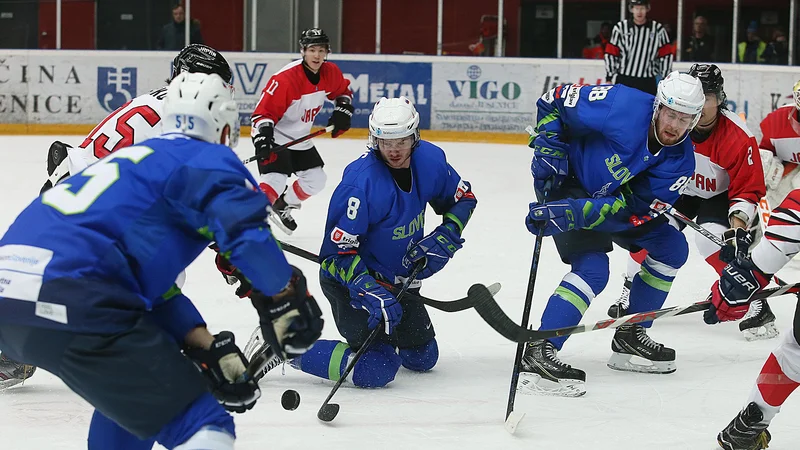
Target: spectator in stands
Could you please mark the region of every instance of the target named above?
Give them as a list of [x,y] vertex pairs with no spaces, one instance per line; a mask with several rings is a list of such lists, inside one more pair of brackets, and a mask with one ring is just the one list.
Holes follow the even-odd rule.
[[772,40],[767,46],[764,52],[764,57],[767,64],[773,64],[788,65],[788,42],[785,33],[780,28],[776,28],[773,32]]
[[693,31],[688,40],[685,50],[684,58],[686,61],[701,62],[713,62],[717,61],[715,53],[715,40],[713,36],[708,33],[708,24],[707,19],[703,16],[698,16],[694,19],[693,26]]
[[765,42],[763,42],[758,34],[758,26],[756,21],[752,21],[746,30],[747,36],[747,40],[738,44],[737,61],[742,63],[755,64],[760,64],[765,62],[764,55],[767,46]]
[[597,36],[590,40],[587,46],[583,48],[582,57],[586,59],[604,59],[605,46],[608,42],[611,34],[612,26],[611,22],[603,22],[601,25],[600,31]]
[[[163,50],[181,50],[187,45],[185,41],[185,29],[186,25],[184,8],[181,4],[177,4],[172,10],[173,21],[163,27],[158,41],[156,45],[156,49]],[[196,20],[192,20],[190,31],[190,43],[204,44],[200,29],[200,23]]]

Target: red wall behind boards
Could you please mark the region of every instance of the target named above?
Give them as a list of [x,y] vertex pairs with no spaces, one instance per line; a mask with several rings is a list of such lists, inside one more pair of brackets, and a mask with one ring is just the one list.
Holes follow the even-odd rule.
[[[95,33],[95,2],[91,0],[62,0],[62,49],[95,49],[94,39]],[[39,2],[39,31],[38,48],[43,49],[56,49],[56,1],[49,0]]]
[[191,0],[191,11],[192,20],[196,19],[200,21],[201,31],[205,44],[221,51],[243,51],[243,29],[244,7],[242,0],[221,2],[217,0]]
[[[403,2],[397,1],[382,1],[381,54],[400,54],[406,51],[436,55],[437,2],[429,0],[407,0]],[[478,0],[444,0],[443,5],[443,50],[448,53],[465,54],[469,52],[468,45],[478,41],[481,15],[497,15],[497,5],[496,1]],[[343,53],[375,53],[375,17],[376,13],[375,0],[343,0],[342,49]],[[515,56],[518,52],[518,29],[520,0],[504,0],[504,14],[507,24],[506,56]]]

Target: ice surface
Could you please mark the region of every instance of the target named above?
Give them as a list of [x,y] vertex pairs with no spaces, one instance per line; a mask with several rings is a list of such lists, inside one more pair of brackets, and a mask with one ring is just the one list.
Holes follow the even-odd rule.
[[[278,368],[264,378],[262,398],[253,411],[237,416],[237,449],[253,450],[310,448],[349,449],[376,447],[383,449],[715,449],[715,434],[728,423],[743,404],[763,362],[778,341],[745,342],[735,324],[704,326],[699,314],[658,321],[650,333],[653,338],[676,349],[678,371],[667,376],[615,372],[606,367],[612,331],[601,331],[573,336],[560,354],[563,360],[587,372],[587,395],[574,399],[517,395],[516,409],[528,413],[513,437],[504,431],[503,424],[515,345],[494,333],[472,310],[459,313],[431,312],[440,348],[440,359],[432,373],[418,374],[402,369],[388,388],[371,390],[342,388],[334,398],[342,407],[337,419],[327,426],[314,417],[333,383],[287,368],[284,376]],[[513,320],[520,320],[534,240],[522,223],[532,192],[529,165],[530,154],[526,146],[441,143],[452,165],[471,183],[480,202],[464,235],[467,243],[445,270],[424,285],[423,294],[444,300],[463,296],[472,282],[502,282],[503,288],[496,298]],[[3,449],[83,449],[92,409],[52,375],[39,371],[29,382],[0,394],[0,435]],[[78,144],[82,136],[0,137],[0,190],[3,194],[0,230],[4,230],[32,199],[45,180],[46,149],[55,138]],[[205,252],[189,269],[184,292],[195,301],[213,331],[233,330],[243,346],[258,319],[248,302],[237,299],[214,268],[212,252]],[[364,140],[316,140],[330,179],[325,190],[295,213],[299,230],[286,241],[316,252],[323,237],[326,205],[345,165],[364,151]],[[690,244],[693,253],[675,281],[667,305],[687,304],[703,299],[715,275]],[[536,325],[547,300],[568,268],[561,263],[549,238],[544,245],[531,318]],[[792,397],[770,427],[774,437],[769,449],[796,449],[800,434],[800,401]],[[611,254],[611,280],[586,314],[585,321],[601,320],[620,290],[626,255],[618,250]],[[323,338],[339,338],[326,302],[318,287],[316,265],[289,255],[290,261],[303,269],[327,319]],[[772,302],[782,333],[789,328],[796,301],[786,296]],[[298,390],[303,401],[297,411],[283,411],[279,401],[284,389]],[[250,156],[250,142],[242,140],[241,157]],[[800,278],[797,272],[787,270],[783,277],[794,282]],[[429,231],[439,220],[429,212]]]

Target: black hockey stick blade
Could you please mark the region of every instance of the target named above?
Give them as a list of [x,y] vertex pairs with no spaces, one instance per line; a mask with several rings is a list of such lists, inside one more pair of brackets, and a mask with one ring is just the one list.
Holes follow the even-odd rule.
[[335,419],[340,409],[340,405],[333,403],[329,403],[322,406],[319,410],[317,414],[318,419],[324,422],[330,422]]
[[[533,341],[605,329],[617,328],[623,325],[647,322],[663,318],[688,314],[709,309],[710,301],[704,301],[685,306],[677,306],[625,316],[617,319],[609,319],[597,322],[593,325],[579,325],[549,330],[528,330],[518,325],[506,315],[494,299],[489,290],[484,285],[476,284],[469,288],[468,294],[473,300],[474,308],[489,326],[505,338],[517,343]],[[795,283],[782,286],[764,289],[754,294],[752,300],[762,299],[787,294],[795,294],[800,292],[800,283]]]

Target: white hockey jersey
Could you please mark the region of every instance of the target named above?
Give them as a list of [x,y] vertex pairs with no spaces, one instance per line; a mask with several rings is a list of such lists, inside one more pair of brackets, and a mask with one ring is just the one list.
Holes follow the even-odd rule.
[[77,148],[70,149],[68,154],[69,173],[74,174],[103,157],[119,149],[133,145],[156,136],[162,134],[162,119],[163,101],[166,95],[166,87],[164,87],[136,97],[113,112],[97,125]]
[[752,251],[752,260],[759,269],[768,274],[774,274],[790,261],[800,250],[800,188],[790,192],[777,208],[772,210],[769,221],[764,233],[764,237]]

